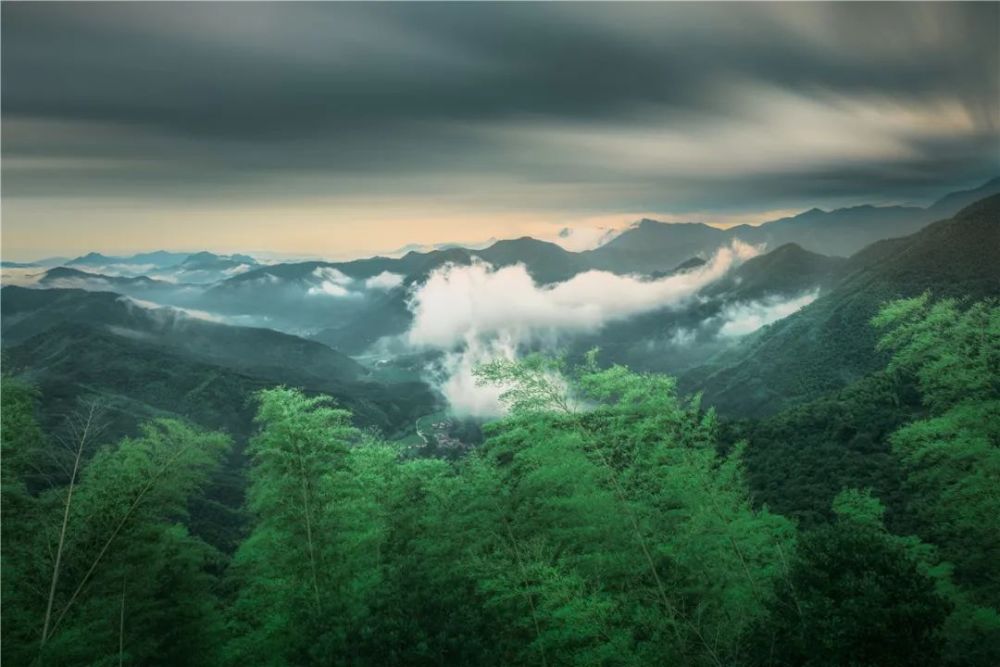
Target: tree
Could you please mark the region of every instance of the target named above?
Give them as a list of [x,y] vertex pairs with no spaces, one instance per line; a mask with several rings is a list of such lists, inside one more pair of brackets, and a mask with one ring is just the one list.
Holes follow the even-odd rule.
[[[223,435],[200,432],[177,421],[159,420],[144,427],[142,436],[101,448],[81,470],[70,500],[69,488],[56,487],[33,497],[35,526],[4,536],[4,589],[13,588],[13,594],[5,599],[5,657],[17,664],[28,664],[37,658],[44,664],[87,664],[124,658],[149,664],[199,664],[199,659],[212,663],[210,651],[215,603],[208,568],[213,553],[177,523],[185,517],[188,499],[203,485],[229,443]],[[122,612],[122,582],[130,580],[128,614]]]
[[231,659],[239,662],[267,660],[275,664],[328,662],[343,648],[350,595],[345,596],[344,580],[337,578],[347,547],[338,531],[339,511],[335,476],[344,470],[349,447],[360,438],[360,432],[350,425],[350,412],[332,407],[327,397],[311,398],[294,389],[276,388],[259,392],[257,421],[261,428],[248,447],[251,463],[248,504],[254,520],[251,533],[237,551],[231,571],[239,590],[231,623],[233,638],[228,650]]
[[[645,664],[675,662],[690,664],[730,664],[738,659],[741,631],[763,610],[773,579],[782,573],[782,553],[792,546],[792,527],[782,518],[750,508],[736,453],[726,460],[716,456],[716,425],[713,412],[703,413],[697,401],[681,401],[671,378],[633,373],[620,366],[598,371],[592,361],[570,378],[561,363],[535,357],[519,362],[498,361],[479,369],[480,380],[501,385],[511,416],[489,427],[485,450],[499,466],[510,501],[505,513],[516,539],[531,548],[531,571],[546,572],[548,584],[536,583],[539,638],[552,635],[571,642],[573,650],[584,661]],[[591,629],[588,638],[567,631],[570,627]],[[571,656],[557,643],[552,655]],[[581,597],[566,597],[566,589],[582,591]],[[601,648],[615,647],[601,660]]]
[[957,580],[975,592],[976,599],[1000,610],[1000,531],[996,518],[1000,513],[1000,326],[1000,308],[994,300],[981,301],[962,309],[956,300],[943,300],[933,303],[928,295],[894,302],[886,306],[873,322],[884,332],[879,346],[894,352],[889,368],[914,373],[930,415],[900,428],[892,437],[893,447],[907,472],[913,508],[924,521],[922,533],[928,540],[940,546],[948,559],[955,564]]
[[926,574],[903,540],[886,532],[882,523],[883,506],[870,495],[851,490],[840,494],[834,501],[835,522],[807,532],[802,536],[787,578],[780,580],[775,598],[768,604],[769,614],[754,626],[749,654],[755,665],[877,666],[941,665],[942,638],[941,631],[951,606],[937,591],[934,580]]
[[873,321],[883,332],[879,346],[892,352],[890,371],[914,374],[929,414],[898,429],[890,439],[905,471],[910,507],[920,519],[919,536],[937,547],[949,573],[942,586],[956,608],[947,626],[950,659],[967,664],[995,664],[1000,658],[1000,576],[996,563],[1000,561],[1000,453],[1000,306],[995,298],[967,305],[952,299],[933,301],[928,294],[888,304]]

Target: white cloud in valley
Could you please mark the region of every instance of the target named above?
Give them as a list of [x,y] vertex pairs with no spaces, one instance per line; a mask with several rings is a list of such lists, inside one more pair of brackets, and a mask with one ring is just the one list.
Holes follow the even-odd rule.
[[792,314],[811,303],[818,297],[818,290],[813,290],[792,298],[769,298],[748,302],[742,302],[726,306],[718,317],[724,322],[719,330],[719,335],[725,337],[737,337],[746,335],[776,321]]
[[318,267],[310,274],[318,283],[308,288],[307,295],[317,295],[333,297],[346,297],[352,294],[347,286],[354,280],[339,270],[331,267]]
[[365,281],[365,287],[368,289],[389,290],[399,286],[403,283],[404,275],[393,273],[388,271],[384,271],[379,274],[370,278]]
[[731,268],[758,254],[761,249],[738,241],[718,250],[705,264],[690,271],[653,280],[601,271],[587,271],[556,285],[542,286],[536,283],[522,264],[496,269],[482,261],[462,266],[448,265],[435,270],[424,284],[415,290],[408,304],[415,318],[405,340],[414,348],[446,351],[444,359],[437,369],[439,387],[458,414],[491,415],[500,412],[495,389],[476,386],[470,372],[478,364],[500,356],[511,358],[527,345],[554,346],[566,335],[597,330],[606,323],[659,308],[680,306],[688,302],[700,289],[724,276]]

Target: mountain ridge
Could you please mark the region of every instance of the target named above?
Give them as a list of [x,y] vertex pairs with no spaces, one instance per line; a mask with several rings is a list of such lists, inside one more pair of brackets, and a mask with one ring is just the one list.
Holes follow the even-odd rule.
[[968,205],[949,219],[938,221],[907,237],[876,242],[845,260],[836,283],[816,300],[795,313],[747,337],[736,349],[721,353],[720,357],[681,376],[682,388],[702,391],[707,403],[717,406],[722,412],[738,416],[770,414],[792,404],[810,400],[842,388],[880,368],[886,359],[875,349],[876,333],[869,323],[882,304],[893,299],[912,297],[929,290],[934,297],[983,298],[1000,294],[1000,265],[996,261],[996,249],[1000,247],[1000,193]]

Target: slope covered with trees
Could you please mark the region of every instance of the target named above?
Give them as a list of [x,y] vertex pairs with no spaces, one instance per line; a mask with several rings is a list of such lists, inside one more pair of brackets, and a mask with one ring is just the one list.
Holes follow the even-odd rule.
[[884,366],[887,356],[876,349],[876,333],[868,324],[881,305],[893,299],[915,297],[929,289],[935,296],[980,299],[1000,294],[1000,264],[996,260],[996,248],[1000,247],[1000,195],[995,195],[967,207],[951,219],[938,222],[908,237],[875,243],[850,258],[840,272],[840,278],[824,295],[798,312],[751,335],[736,348],[683,376],[681,385],[687,389],[704,391],[705,401],[729,415],[747,416],[768,413],[839,390]]
[[[543,356],[479,367],[479,382],[498,386],[510,413],[487,426],[484,444],[460,460],[413,459],[372,431],[357,428],[349,410],[285,387],[255,393],[256,427],[248,452],[247,524],[234,553],[213,548],[192,525],[215,472],[223,467],[229,439],[170,419],[153,420],[135,437],[108,443],[84,415],[60,447],[35,423],[36,395],[24,384],[5,379],[3,397],[3,657],[15,664],[93,664],[648,665],[994,665],[1000,656],[997,542],[997,365],[1000,352],[1000,306],[991,300],[970,303],[924,296],[892,303],[874,319],[889,366],[815,412],[834,444],[848,442],[857,460],[842,462],[815,447],[825,437],[798,436],[792,425],[808,423],[801,410],[758,425],[720,423],[713,411],[678,394],[673,378],[597,366],[593,355],[579,368]],[[767,481],[803,474],[766,452],[785,440],[827,474],[820,491]],[[837,431],[838,420],[857,425],[854,436]],[[896,410],[881,414],[892,394],[901,396]],[[856,406],[846,421],[837,405]]]

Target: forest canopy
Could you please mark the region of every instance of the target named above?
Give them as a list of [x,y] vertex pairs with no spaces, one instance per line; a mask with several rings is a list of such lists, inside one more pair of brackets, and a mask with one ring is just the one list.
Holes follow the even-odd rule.
[[[171,419],[150,420],[139,436],[104,443],[99,405],[84,406],[57,438],[38,428],[34,390],[8,377],[3,382],[3,657],[12,664],[529,665],[994,665],[1000,663],[1000,527],[1000,386],[1000,309],[995,299],[969,303],[926,295],[887,304],[873,321],[890,362],[878,377],[879,394],[918,397],[883,438],[888,449],[870,460],[883,472],[850,485],[850,469],[823,459],[837,483],[822,512],[803,514],[795,486],[782,488],[780,456],[759,467],[766,453],[796,447],[794,430],[727,423],[693,397],[681,396],[671,377],[598,365],[594,354],[578,366],[543,356],[488,363],[477,370],[478,381],[499,387],[507,415],[485,426],[483,444],[457,460],[412,457],[400,445],[355,425],[351,413],[328,398],[280,386],[255,393],[256,430],[245,451],[246,501],[239,517],[220,512],[213,498],[226,488],[224,470],[233,464],[229,437]],[[778,414],[784,424],[803,424],[799,411]],[[868,402],[867,390],[842,395],[842,401]],[[229,549],[217,533],[235,534]]]

